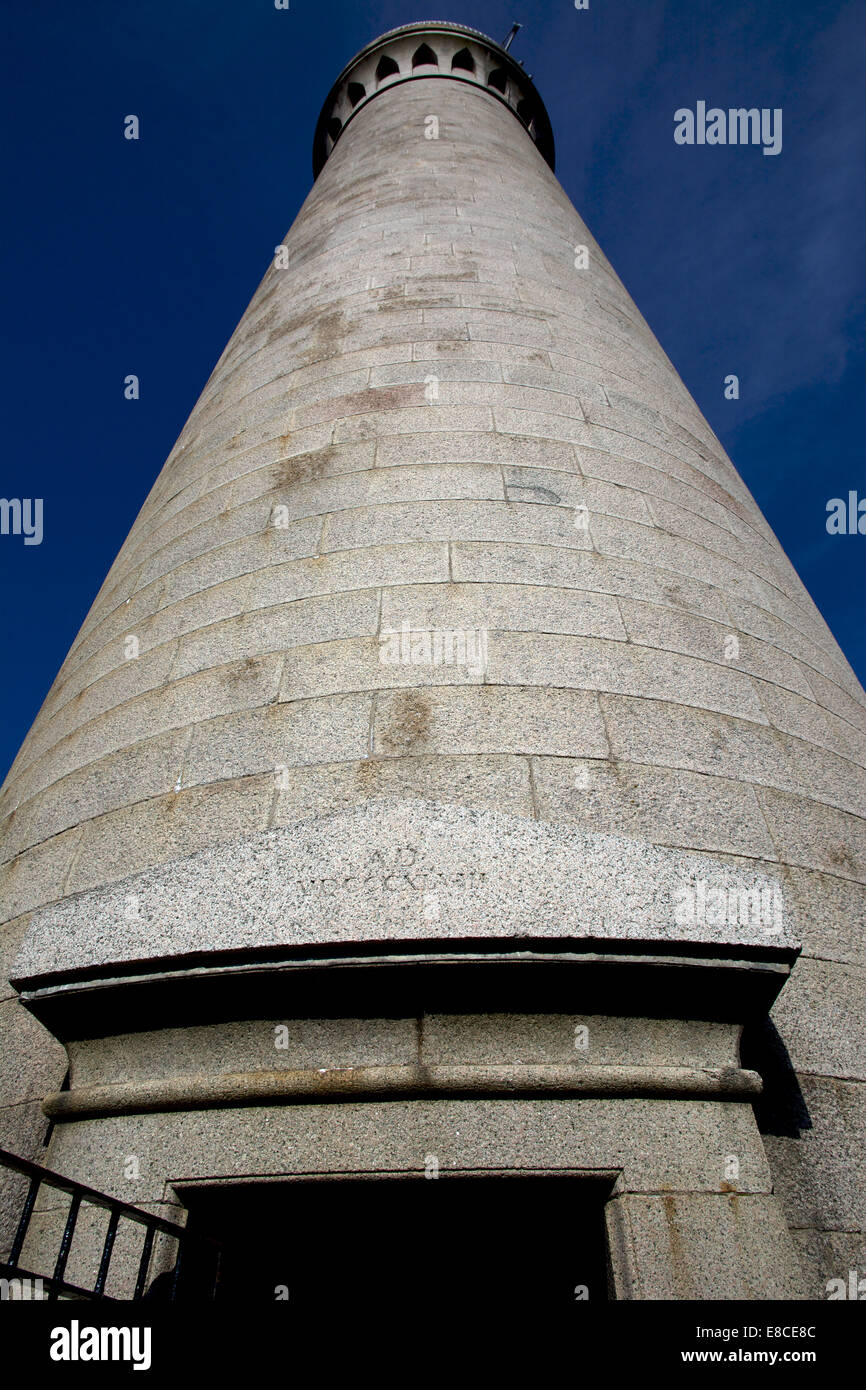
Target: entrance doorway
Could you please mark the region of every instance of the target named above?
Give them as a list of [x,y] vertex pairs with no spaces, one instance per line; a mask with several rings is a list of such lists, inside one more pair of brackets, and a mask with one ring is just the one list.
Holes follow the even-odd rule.
[[189,1208],[188,1231],[217,1240],[224,1250],[218,1299],[224,1302],[287,1302],[292,1311],[347,1311],[402,1308],[439,1313],[473,1312],[481,1308],[518,1314],[524,1308],[561,1312],[570,1306],[578,1317],[584,1308],[608,1298],[603,1206],[611,1185],[578,1177],[521,1175],[471,1176],[442,1174],[437,1177],[293,1180],[218,1184],[183,1190],[182,1198]]

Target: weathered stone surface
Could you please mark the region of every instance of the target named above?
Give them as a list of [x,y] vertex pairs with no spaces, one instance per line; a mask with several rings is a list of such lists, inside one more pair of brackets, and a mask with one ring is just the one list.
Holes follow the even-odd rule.
[[324,759],[365,758],[369,750],[372,696],[362,693],[321,699],[289,701],[198,724],[194,730],[183,762],[182,783],[186,788],[262,772],[272,772],[274,789],[279,790],[286,769],[300,765],[318,764]]
[[803,926],[801,930],[808,930],[808,951],[818,958],[856,964],[866,967],[866,886],[830,875],[786,867],[781,871],[789,890],[789,902]]
[[[44,1163],[46,1150],[44,1144],[49,1127],[39,1101],[25,1100],[12,1105],[0,1106],[0,1146],[23,1158],[38,1163]],[[28,1187],[28,1179],[3,1168],[0,1172],[0,1261],[5,1260],[15,1234]],[[59,1086],[63,1076],[62,1070],[52,1078],[52,1086]]]
[[372,751],[375,756],[433,753],[467,755],[486,753],[560,754],[567,750],[571,757],[606,758],[607,741],[597,697],[591,692],[477,685],[431,689],[380,692],[375,705]]
[[0,1002],[0,1054],[4,1062],[0,1080],[0,1108],[19,1105],[30,1100],[41,1100],[45,1093],[56,1086],[58,1074],[61,1078],[67,1066],[65,1050],[47,1030],[41,1025],[13,998]]
[[715,1300],[796,1299],[804,1297],[803,1282],[793,1243],[776,1197],[729,1195],[719,1197],[673,1192],[667,1195],[628,1195],[616,1198],[608,1207],[608,1229],[618,1297],[658,1300]]
[[625,640],[625,632],[616,601],[612,596],[551,586],[503,584],[452,584],[446,585],[418,585],[389,588],[383,591],[380,631],[398,629],[407,621],[412,629],[473,630],[502,630],[594,636]]
[[125,877],[132,868],[145,868],[164,861],[167,848],[191,854],[204,845],[231,841],[242,830],[250,832],[264,827],[273,793],[273,774],[264,774],[211,784],[136,804],[127,813],[113,812],[86,823],[67,884],[67,891],[74,893]]
[[420,1018],[312,1018],[303,1015],[303,991],[287,997],[284,1017],[131,1033],[107,1039],[84,1039],[71,1044],[70,1083],[73,1094],[104,1086],[126,1088],[142,1083],[178,1080],[196,1083],[206,1076],[216,1078],[286,1071],[342,1072],[358,1068],[459,1066],[465,1069],[558,1067],[558,1073],[608,1071],[612,1075],[620,1069],[657,1075],[660,1088],[671,1068],[719,1074],[738,1067],[737,1026],[727,1023],[702,1023],[656,1018],[613,1018],[601,1015],[478,1014],[458,1015],[423,1014]]
[[764,1144],[774,1177],[774,1182],[791,1228],[802,1226],[817,1230],[866,1232],[866,1157],[859,1137],[866,1113],[866,1084],[800,1074],[797,1080],[801,1101],[791,1112],[793,1133],[764,1133]]
[[866,970],[863,966],[824,961],[801,956],[794,968],[791,991],[785,991],[772,1010],[773,1020],[787,1046],[792,1065],[798,1073],[843,1079],[862,1077],[866,1072],[866,1020],[862,1006]]
[[19,952],[25,935],[29,927],[30,914],[24,914],[13,921],[5,923],[0,931],[0,1001],[17,997],[8,980],[13,961]]
[[190,634],[179,642],[173,675],[177,679],[211,668],[273,652],[283,652],[292,647],[311,643],[365,635],[376,631],[379,603],[375,591],[366,590],[338,596],[327,595],[264,608]]
[[356,808],[385,797],[396,801],[410,796],[424,802],[475,811],[496,810],[526,817],[532,816],[533,802],[530,769],[527,758],[509,754],[453,755],[447,753],[397,755],[394,751],[383,757],[368,756],[360,760],[290,769],[282,781],[271,815],[272,826],[288,826]]
[[724,779],[635,764],[611,762],[583,763],[561,757],[535,759],[533,765],[537,804],[543,820],[572,823],[586,830],[596,826],[610,833],[621,831],[637,838],[653,839],[656,844],[676,845],[685,848],[741,854],[757,853],[770,860],[774,857],[772,842],[764,827],[752,787]]
[[[0,1146],[35,1162],[44,1161],[45,1153],[43,1142],[50,1127],[42,1111],[41,1102],[33,1101],[23,1101],[15,1104],[0,1107]],[[63,1078],[63,1071],[55,1075],[53,1085],[59,1086]]]
[[[666,1019],[616,1019],[588,1014],[572,1017],[564,1015],[491,1016],[475,1014],[461,1017],[432,1015],[423,1017],[421,1032],[421,1059],[428,1063],[464,1061],[475,1065],[513,1063],[566,1063],[574,1065],[610,1066],[651,1065],[736,1066],[738,1062],[735,1030],[725,1024],[696,1024]],[[576,1026],[585,1029],[579,1050],[575,1044]]]
[[862,883],[866,882],[866,822],[862,817],[842,812],[813,799],[767,788],[759,788],[756,792],[779,858],[793,865],[838,875]]
[[56,1126],[53,1157],[60,1171],[80,1180],[90,1172],[98,1189],[123,1195],[130,1191],[123,1177],[124,1155],[139,1155],[142,1179],[136,1190],[137,1202],[160,1201],[165,1184],[202,1176],[251,1176],[271,1174],[423,1174],[426,1154],[436,1154],[444,1181],[450,1172],[504,1172],[524,1170],[610,1172],[626,1191],[651,1194],[667,1188],[675,1192],[723,1194],[731,1185],[725,1176],[727,1155],[740,1155],[745,1191],[769,1194],[769,1173],[749,1106],[699,1101],[589,1099],[525,1100],[518,1107],[508,1101],[436,1099],[362,1104],[243,1108],[162,1115],[129,1115]]
[[156,1032],[127,1034],[109,1040],[85,1040],[74,1045],[70,1084],[77,1088],[158,1080],[186,1074],[221,1073],[302,1068],[343,1068],[414,1063],[418,1054],[418,1021],[413,1018],[383,1019],[324,1019],[288,1016],[284,1019],[227,1022],[216,1027],[205,1026],[162,1029]]
[[841,1292],[838,1281],[842,1281],[845,1299],[851,1298],[852,1286],[856,1291],[858,1301],[862,1299],[861,1284],[866,1274],[866,1233],[808,1228],[794,1228],[792,1234],[802,1272],[806,1296],[814,1300],[828,1299],[831,1294],[838,1299]]
[[[245,946],[474,936],[624,939],[766,945],[790,942],[781,893],[766,900],[774,910],[740,921],[740,892],[776,890],[773,879],[715,863],[712,858],[650,846],[641,840],[541,824],[496,812],[375,799],[358,810],[314,819],[257,836],[231,839],[226,828],[225,843],[120,882],[112,889],[73,896],[33,919],[14,973],[23,976],[95,963]],[[723,894],[710,910],[688,895],[697,883]]]
[[10,852],[44,841],[82,822],[127,805],[131,777],[136,781],[141,799],[163,795],[173,790],[183,768],[183,753],[190,736],[184,728],[146,739],[77,768],[71,756],[72,771],[43,786],[46,769],[41,761],[32,765],[30,777],[21,779],[22,789],[29,795],[16,809],[5,835]]
[[7,862],[0,871],[0,921],[13,919],[33,908],[61,896],[81,837],[80,826],[38,844]]

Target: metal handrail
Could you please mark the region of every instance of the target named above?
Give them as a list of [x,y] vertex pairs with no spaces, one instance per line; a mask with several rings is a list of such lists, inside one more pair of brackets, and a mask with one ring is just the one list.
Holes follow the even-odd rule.
[[[207,1253],[213,1262],[213,1276],[205,1296],[212,1301],[219,1281],[220,1245],[211,1239],[190,1233],[182,1226],[52,1171],[0,1148],[0,1168],[7,1168],[29,1178],[29,1184],[8,1259],[0,1264],[0,1276],[41,1281],[48,1291],[48,1300],[56,1300],[62,1293],[69,1297],[93,1300],[118,1301],[104,1292],[120,1220],[129,1220],[146,1228],[137,1274],[133,1302],[145,1297],[148,1270],[157,1231],[177,1240],[177,1253],[171,1274],[169,1300],[176,1301],[184,1252],[191,1242]],[[20,1267],[19,1262],[39,1192],[43,1186],[69,1193],[71,1201],[52,1275],[37,1275]],[[109,1212],[109,1222],[93,1287],[86,1289],[65,1280],[65,1270],[82,1204],[99,1207]]]

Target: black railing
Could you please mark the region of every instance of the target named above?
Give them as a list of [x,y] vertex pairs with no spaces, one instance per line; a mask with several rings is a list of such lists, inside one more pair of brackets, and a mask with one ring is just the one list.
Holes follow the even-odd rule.
[[[220,1247],[216,1242],[190,1234],[181,1226],[53,1172],[0,1148],[0,1168],[15,1171],[30,1180],[7,1261],[0,1261],[0,1279],[25,1281],[47,1291],[47,1300],[68,1299],[120,1301],[105,1292],[112,1257],[121,1220],[129,1221],[145,1228],[132,1300],[150,1298],[168,1301],[191,1298],[211,1302],[216,1294],[220,1270]],[[52,1274],[39,1273],[23,1267],[19,1263],[41,1188],[52,1188],[68,1194],[71,1199]],[[82,1205],[105,1209],[110,1216],[93,1285],[88,1289],[65,1280],[66,1267]],[[173,1267],[159,1275],[148,1288],[147,1279],[156,1233],[164,1234],[178,1243]]]

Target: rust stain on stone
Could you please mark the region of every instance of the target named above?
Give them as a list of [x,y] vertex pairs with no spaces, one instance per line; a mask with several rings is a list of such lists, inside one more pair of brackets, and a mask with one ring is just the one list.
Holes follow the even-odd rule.
[[429,699],[421,692],[416,690],[401,692],[394,700],[388,721],[381,736],[382,745],[388,752],[406,752],[424,742],[429,734],[432,717],[432,707]]
[[409,383],[389,387],[371,388],[343,397],[339,402],[340,406],[345,408],[347,414],[398,408],[423,403],[423,383]]
[[388,303],[400,303],[404,300],[405,294],[405,286],[401,281],[394,284],[384,287],[380,293],[379,300],[379,304]]
[[[280,338],[299,331],[304,327],[304,318],[292,318],[278,323],[270,330],[266,342],[266,346]],[[260,327],[264,328],[264,321]]]
[[375,759],[371,758],[357,762],[355,772],[356,782],[368,795],[380,784],[381,766]]
[[276,323],[277,317],[277,309],[276,305],[272,305],[260,319],[256,325],[257,331],[270,333]]
[[311,339],[305,355],[311,361],[323,355],[323,349],[331,349],[331,355],[340,346],[348,330],[348,323],[345,315],[341,309],[337,308],[314,317],[310,323]]
[[227,670],[226,677],[228,683],[233,685],[258,674],[261,664],[259,660],[251,656]]
[[685,608],[690,606],[681,588],[678,584],[670,583],[661,585],[662,596],[667,599],[672,603]]
[[671,1263],[677,1283],[686,1273],[685,1249],[682,1234],[678,1228],[675,1197],[666,1195],[662,1200],[663,1208],[668,1231],[668,1238],[671,1256]]
[[[330,447],[323,450],[294,456],[278,462],[273,469],[274,486],[277,490],[301,482],[316,480],[326,474],[328,463],[333,451]],[[287,445],[290,436],[284,436],[280,443]]]
[[853,857],[847,847],[838,845],[830,848],[828,852],[828,856],[830,863],[837,867],[846,868],[852,871],[856,871],[856,864]]

